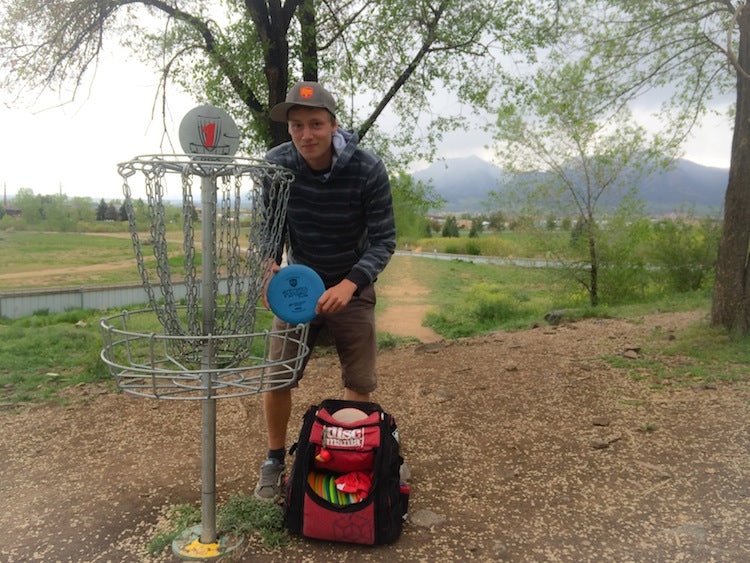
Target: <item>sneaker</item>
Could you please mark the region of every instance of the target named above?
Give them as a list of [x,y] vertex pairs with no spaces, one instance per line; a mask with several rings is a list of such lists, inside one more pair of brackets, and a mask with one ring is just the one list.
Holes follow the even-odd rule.
[[258,483],[255,488],[254,493],[255,498],[260,500],[276,502],[282,497],[282,485],[285,474],[285,465],[274,459],[268,459],[260,466],[260,473]]

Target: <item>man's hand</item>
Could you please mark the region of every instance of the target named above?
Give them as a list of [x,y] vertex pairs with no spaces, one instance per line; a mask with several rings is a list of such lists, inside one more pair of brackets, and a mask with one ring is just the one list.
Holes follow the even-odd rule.
[[275,261],[270,260],[266,264],[264,270],[263,279],[264,279],[262,296],[265,307],[270,310],[270,306],[267,298],[267,294],[268,286],[272,277],[280,270],[280,265],[276,264]]
[[346,279],[338,284],[326,290],[319,299],[316,308],[316,314],[327,313],[336,313],[348,305],[357,288],[356,284]]

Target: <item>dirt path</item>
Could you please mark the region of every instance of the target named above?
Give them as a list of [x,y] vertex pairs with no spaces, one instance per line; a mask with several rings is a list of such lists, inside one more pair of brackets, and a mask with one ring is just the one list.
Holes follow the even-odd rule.
[[[66,276],[96,272],[111,271],[121,270],[130,274],[133,270],[134,259],[130,259],[121,261],[102,264],[67,266],[37,270],[0,274],[0,281],[23,280],[28,280],[31,275],[41,280],[48,280],[55,277],[61,277],[62,279]],[[45,282],[41,281],[40,285]]]
[[[127,279],[133,278],[133,274],[137,275],[135,268],[135,261],[133,257],[123,260],[85,265],[50,267],[42,267],[33,270],[33,265],[27,267],[23,272],[0,273],[0,282],[28,281],[30,277],[35,277],[34,286],[40,288],[53,286],[64,287],[72,285],[71,280],[80,280],[82,275],[103,272],[121,271]],[[85,236],[130,239],[130,233],[80,233]],[[170,231],[167,235],[167,241],[181,243],[181,233]],[[200,248],[200,242],[196,241],[196,247]],[[150,249],[147,254],[151,253]]]
[[[680,339],[682,329],[706,316],[704,312],[651,315],[635,321],[593,320],[429,345],[409,345],[379,354],[381,386],[375,398],[398,418],[404,453],[413,473],[409,520],[395,545],[371,548],[296,539],[284,550],[267,550],[252,539],[236,558],[241,561],[552,561],[750,561],[750,439],[745,422],[750,418],[750,390],[745,383],[649,388],[649,354],[657,354],[661,344]],[[194,402],[156,401],[113,392],[107,384],[72,389],[70,407],[41,406],[18,414],[0,413],[0,503],[0,561],[172,561],[170,554],[149,558],[144,550],[168,505],[198,501],[200,488],[200,408]],[[220,498],[252,490],[263,453],[260,398],[220,400],[218,407],[217,481]],[[295,393],[293,420],[298,422],[306,405],[340,394],[333,357],[313,358],[304,384]],[[617,369],[603,358],[620,356],[630,347],[643,347],[637,381],[629,364]]]
[[425,302],[430,293],[429,289],[419,282],[414,272],[415,260],[404,260],[399,262],[399,267],[388,269],[384,275],[389,275],[390,283],[386,286],[378,286],[378,296],[386,301],[387,305],[385,309],[379,312],[377,318],[377,327],[379,331],[388,332],[397,336],[418,338],[423,343],[435,342],[442,340],[441,336],[430,328],[422,325],[423,318],[431,307]]

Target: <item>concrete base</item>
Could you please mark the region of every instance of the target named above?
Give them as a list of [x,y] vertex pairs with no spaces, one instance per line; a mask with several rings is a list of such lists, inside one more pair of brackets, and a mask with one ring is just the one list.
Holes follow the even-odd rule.
[[200,541],[202,530],[202,526],[199,524],[186,530],[172,542],[172,550],[175,556],[183,560],[196,561],[205,561],[219,558],[228,554],[237,549],[244,542],[244,537],[235,537],[226,535],[219,537],[215,543],[205,544]]

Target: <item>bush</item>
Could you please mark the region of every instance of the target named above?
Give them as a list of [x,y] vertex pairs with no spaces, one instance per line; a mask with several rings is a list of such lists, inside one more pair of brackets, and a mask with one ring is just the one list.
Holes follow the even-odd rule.
[[465,254],[470,255],[481,255],[481,248],[479,242],[474,238],[470,238],[472,239],[467,240],[465,246]]
[[626,212],[621,212],[610,218],[606,229],[598,230],[599,270],[599,300],[610,304],[627,303],[643,299],[650,284],[650,275],[647,261],[648,247],[651,235],[650,223],[645,217],[635,216]]
[[710,218],[705,219],[698,224],[690,215],[689,218],[658,222],[654,227],[654,237],[650,255],[651,261],[657,269],[657,279],[665,291],[686,292],[695,291],[709,285],[714,270],[720,234],[720,223]]
[[474,255],[500,257],[504,257],[521,253],[514,251],[514,243],[508,240],[498,236],[481,236],[476,238],[459,238],[445,237],[423,238],[416,241],[415,246],[420,247],[426,252],[432,252],[433,250],[440,253]]
[[534,314],[532,310],[520,304],[524,300],[528,301],[528,295],[511,296],[503,293],[501,285],[487,282],[480,282],[468,288],[463,294],[463,299],[456,304],[442,307],[439,311],[428,312],[425,319],[425,324],[431,327],[437,332],[448,338],[457,338],[470,336],[494,329],[501,325],[510,321],[526,318]]

